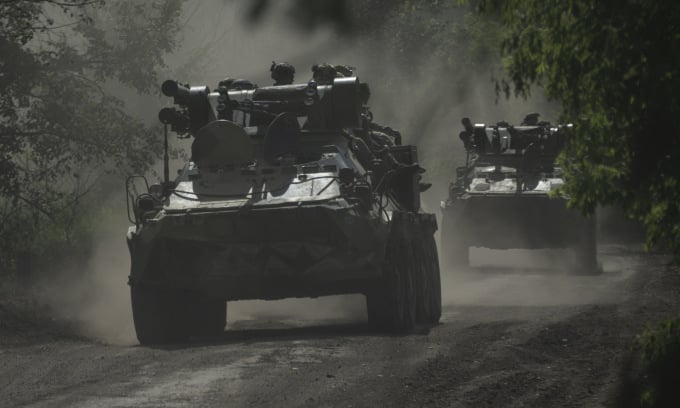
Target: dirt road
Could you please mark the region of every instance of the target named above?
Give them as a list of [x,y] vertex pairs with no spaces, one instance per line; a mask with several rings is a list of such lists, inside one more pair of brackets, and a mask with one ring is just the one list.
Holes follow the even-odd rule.
[[445,271],[445,311],[440,325],[409,336],[390,337],[372,332],[366,324],[361,295],[341,299],[297,301],[292,309],[285,301],[267,304],[237,303],[230,305],[228,330],[220,337],[167,348],[147,348],[134,345],[110,345],[73,335],[63,329],[0,325],[0,407],[219,407],[262,406],[359,407],[396,406],[475,407],[484,406],[575,407],[618,406],[626,404],[626,373],[634,363],[630,357],[634,337],[647,324],[678,312],[679,274],[667,265],[668,257],[644,254],[629,247],[601,246],[599,256],[605,272],[599,276],[569,276],[559,271],[496,268],[492,265],[463,272]]

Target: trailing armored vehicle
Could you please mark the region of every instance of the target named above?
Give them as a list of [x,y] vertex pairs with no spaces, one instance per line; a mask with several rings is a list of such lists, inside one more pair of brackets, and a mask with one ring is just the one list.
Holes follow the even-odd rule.
[[567,208],[567,199],[551,197],[549,193],[563,184],[562,173],[554,162],[566,142],[571,125],[553,125],[538,120],[539,114],[529,114],[519,127],[503,122],[493,125],[473,124],[468,117],[462,120],[464,130],[459,134],[466,150],[466,165],[456,169],[456,180],[450,185],[449,198],[441,203],[442,213],[441,247],[450,266],[469,266],[469,247],[482,247],[496,249],[524,248],[529,249],[554,248],[567,248],[573,250],[577,259],[572,269],[574,273],[596,273],[598,269],[596,257],[595,224],[594,219],[585,217],[576,210]]
[[[173,98],[175,106],[162,109],[158,116],[166,128],[165,181],[147,188],[144,178],[128,178],[128,206],[131,223],[127,236],[131,257],[130,285],[133,316],[137,337],[142,344],[184,341],[192,336],[220,334],[226,326],[226,301],[249,299],[275,299],[357,293],[365,294],[369,323],[386,332],[409,333],[416,323],[435,324],[441,316],[441,294],[437,251],[433,235],[437,228],[435,215],[422,212],[419,193],[429,185],[420,182],[423,170],[418,164],[416,147],[401,144],[399,132],[374,123],[367,105],[369,88],[356,77],[334,72],[331,78],[320,77],[298,84],[277,79],[277,86],[258,87],[244,80],[224,80],[214,92],[206,86],[191,86],[172,81],[163,82],[162,93]],[[167,152],[167,127],[182,136],[193,138],[190,158],[174,181],[169,179]]]

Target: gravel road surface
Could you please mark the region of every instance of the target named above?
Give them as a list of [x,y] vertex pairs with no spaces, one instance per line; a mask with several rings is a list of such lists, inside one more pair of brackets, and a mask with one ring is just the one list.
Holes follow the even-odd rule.
[[665,256],[646,254],[634,246],[601,246],[598,255],[604,271],[599,276],[570,276],[557,267],[560,260],[547,254],[542,265],[516,265],[509,269],[486,261],[499,257],[495,251],[472,253],[479,265],[466,271],[443,270],[445,306],[441,324],[407,336],[384,336],[367,327],[362,296],[271,302],[237,302],[229,305],[229,326],[222,336],[169,347],[149,348],[133,344],[113,344],[75,334],[61,324],[46,325],[24,324],[0,320],[0,407],[278,407],[287,406],[332,407],[425,406],[442,407],[589,407],[626,405],[626,377],[635,364],[634,339],[644,327],[679,311],[680,275]]

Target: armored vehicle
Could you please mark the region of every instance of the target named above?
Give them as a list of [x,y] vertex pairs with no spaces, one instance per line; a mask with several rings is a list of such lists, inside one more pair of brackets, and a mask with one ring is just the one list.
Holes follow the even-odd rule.
[[192,336],[221,334],[226,326],[226,301],[249,299],[275,299],[357,293],[365,294],[369,323],[386,332],[409,333],[417,323],[435,324],[441,316],[441,289],[434,233],[437,227],[435,215],[422,212],[419,193],[428,186],[420,181],[423,170],[418,164],[416,147],[401,144],[399,132],[374,123],[367,105],[369,87],[355,76],[339,75],[324,85],[316,81],[259,87],[246,80],[226,80],[213,92],[206,86],[190,86],[170,80],[162,84],[162,93],[173,98],[175,106],[162,109],[158,115],[166,130],[166,153],[168,127],[181,136],[192,138],[190,159],[171,181],[165,153],[164,181],[150,187],[137,176],[128,179],[128,215],[134,225],[128,229],[127,240],[131,256],[131,272],[129,278],[134,323],[139,343],[148,344],[183,341]]
[[593,273],[597,271],[595,232],[595,219],[583,217],[577,210],[567,208],[567,197],[552,197],[550,193],[563,184],[562,172],[555,164],[555,159],[564,146],[572,125],[553,125],[538,120],[539,114],[529,114],[518,127],[502,121],[494,125],[473,124],[469,118],[462,119],[464,130],[459,134],[466,150],[466,165],[456,169],[456,179],[450,186],[448,200],[441,202],[442,216],[441,246],[447,256],[446,260],[452,267],[469,266],[469,247],[480,247],[499,249],[524,248],[529,249],[552,248],[567,248],[574,251],[576,261],[572,270],[576,273]]

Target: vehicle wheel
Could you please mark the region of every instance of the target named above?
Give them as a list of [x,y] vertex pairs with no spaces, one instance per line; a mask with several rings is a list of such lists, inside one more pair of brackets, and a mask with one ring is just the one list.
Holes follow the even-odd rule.
[[367,293],[367,309],[369,323],[379,329],[393,333],[404,334],[411,333],[415,326],[415,316],[416,294],[413,276],[417,269],[413,247],[409,242],[412,238],[409,233],[413,231],[412,224],[396,215],[391,222],[391,229],[388,239],[382,277]]
[[418,259],[419,270],[418,279],[416,283],[416,322],[433,325],[439,322],[442,313],[440,273],[436,243],[433,234],[423,231],[421,235],[415,243],[418,247]]
[[576,243],[575,247],[577,259],[577,264],[574,271],[574,274],[581,275],[596,275],[601,273],[597,260],[596,229],[594,220],[590,219],[584,223],[583,230],[580,241]]
[[133,283],[131,287],[131,297],[133,320],[138,340],[141,345],[174,343],[186,341],[189,336],[186,302],[182,293],[176,290],[152,287]]
[[209,299],[198,299],[191,305],[192,311],[192,328],[191,333],[196,336],[207,337],[218,336],[224,332],[226,321],[227,306],[225,301]]

